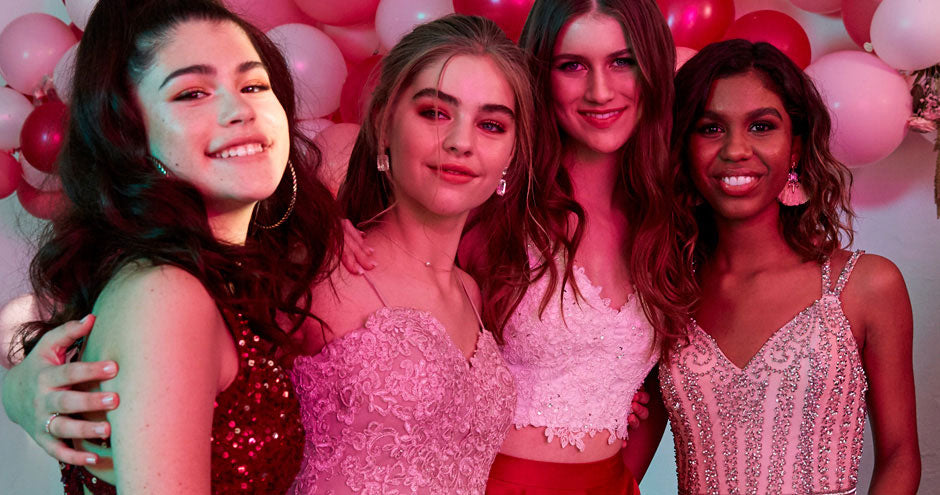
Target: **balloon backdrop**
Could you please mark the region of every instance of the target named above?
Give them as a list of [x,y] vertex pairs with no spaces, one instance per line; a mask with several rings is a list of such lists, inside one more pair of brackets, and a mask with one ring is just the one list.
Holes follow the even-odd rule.
[[510,39],[517,41],[521,34],[524,24],[535,0],[453,0],[454,12],[462,14],[482,16],[494,21],[500,26]]
[[98,0],[65,0],[66,9],[70,20],[80,30],[84,31],[86,25],[92,11]]
[[321,30],[332,39],[339,49],[348,63],[353,64],[360,62],[383,51],[383,48],[372,23],[367,23],[349,26],[339,26],[323,25]]
[[223,0],[224,5],[265,32],[276,26],[293,23],[312,23],[310,18],[302,12],[293,0]]
[[17,198],[25,210],[33,216],[42,219],[51,219],[63,210],[67,203],[67,198],[62,191],[58,190],[43,191],[35,188],[25,181],[22,181],[17,189]]
[[341,97],[340,113],[343,121],[351,123],[361,123],[362,118],[365,114],[372,93],[378,83],[380,68],[381,55],[375,55],[354,66],[350,67],[349,75],[343,89]]
[[304,24],[286,24],[271,29],[267,34],[279,46],[288,62],[295,83],[298,106],[298,119],[310,119],[328,115],[339,108],[342,87],[347,75],[347,68],[341,52],[334,42],[324,33],[318,29]]
[[65,51],[76,43],[76,38],[66,24],[51,15],[40,13],[30,13],[15,19],[0,32],[0,72],[10,86],[24,94],[31,94],[39,88],[45,76],[51,77],[55,66]]
[[22,176],[22,180],[34,188],[43,191],[61,191],[63,187],[60,176],[55,173],[47,173],[38,169],[33,166],[21,156],[20,161]]
[[766,42],[773,45],[784,53],[801,68],[805,68],[809,65],[811,58],[811,49],[809,39],[799,23],[789,16],[781,12],[770,10],[758,10],[745,15],[735,20],[724,35],[724,39],[742,38],[754,42]]
[[340,123],[323,129],[316,137],[314,141],[322,152],[322,160],[318,173],[319,177],[335,196],[345,177],[349,159],[357,136],[359,132],[360,126],[356,124],[346,123]]
[[65,103],[70,102],[72,81],[74,72],[75,58],[79,44],[77,42],[64,53],[55,67],[53,73],[53,81],[57,96]]
[[843,0],[790,0],[793,5],[803,10],[810,12],[824,14],[833,14],[839,11]]
[[16,191],[22,180],[22,168],[18,161],[9,153],[0,151],[0,199],[5,198],[9,196]]
[[294,0],[299,8],[306,14],[312,18],[323,23],[333,25],[349,25],[371,21],[374,17],[379,0],[349,0],[335,1],[313,0]]
[[455,12],[452,0],[380,0],[376,13],[375,23],[378,36],[383,46],[389,48],[395,45],[402,37],[413,29],[416,25],[428,22]]
[[735,13],[733,0],[657,0],[660,8],[672,33],[676,46],[683,46],[698,50],[710,43],[720,40],[723,35],[734,19]]
[[24,122],[20,135],[23,157],[37,169],[48,173],[55,169],[55,162],[65,136],[65,127],[68,116],[68,109],[66,105],[56,100],[50,100],[34,109]]
[[686,62],[696,54],[698,53],[698,51],[690,48],[678,46],[676,49],[676,72]]
[[904,70],[919,70],[940,63],[940,0],[883,0],[874,13],[871,23],[871,43],[880,58],[894,68]]
[[297,125],[299,129],[308,139],[313,140],[315,139],[317,135],[325,129],[336,124],[336,123],[328,119],[321,118],[309,120],[299,121]]
[[33,106],[27,98],[13,89],[4,87],[0,87],[0,150],[11,150],[20,146],[20,131],[26,119],[33,110]]
[[806,68],[806,72],[814,81],[826,103],[833,121],[833,130],[830,144],[833,155],[847,165],[856,166],[879,161],[893,152],[901,142],[906,134],[907,120],[911,113],[912,98],[906,80],[893,69],[872,54],[856,51],[841,51],[825,55]]
[[881,0],[842,0],[842,8],[841,13],[844,25],[848,34],[859,47],[864,47],[864,44],[871,41],[870,28],[873,16]]

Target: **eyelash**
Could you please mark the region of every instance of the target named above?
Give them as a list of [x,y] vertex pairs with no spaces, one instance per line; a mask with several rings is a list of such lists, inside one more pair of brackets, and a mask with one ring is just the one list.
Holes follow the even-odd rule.
[[[611,64],[614,68],[632,68],[636,66],[636,60],[632,57],[616,57]],[[567,61],[569,62],[564,62],[558,65],[557,69],[566,72],[570,72],[584,68],[584,63],[573,61]]]
[[[208,96],[208,92],[202,89],[188,89],[179,93],[174,99],[174,101],[185,101],[197,99]],[[246,85],[240,92],[245,93],[259,93],[271,90],[270,85],[262,83]]]
[[[419,115],[431,120],[440,120],[449,119],[449,115],[439,109],[431,108],[419,110]],[[489,120],[480,123],[479,126],[484,130],[491,133],[502,133],[506,132],[505,126],[497,121]]]

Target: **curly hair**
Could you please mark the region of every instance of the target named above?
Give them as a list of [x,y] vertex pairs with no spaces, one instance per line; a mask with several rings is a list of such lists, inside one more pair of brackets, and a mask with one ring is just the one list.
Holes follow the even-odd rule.
[[780,225],[787,244],[806,261],[822,261],[843,245],[851,245],[853,237],[852,222],[854,215],[850,202],[851,172],[832,156],[829,147],[831,121],[826,106],[812,82],[782,51],[767,43],[734,39],[708,45],[683,65],[676,75],[675,123],[672,138],[677,189],[686,219],[684,224],[692,227],[684,233],[696,262],[703,262],[716,246],[717,238],[712,209],[707,203],[699,205],[699,196],[692,182],[689,167],[689,143],[697,121],[703,113],[713,85],[719,79],[750,72],[757,74],[768,89],[780,97],[792,123],[792,135],[803,142],[796,168],[809,201],[801,206],[780,206]]
[[[18,334],[27,353],[44,333],[65,322],[88,314],[108,281],[126,264],[137,261],[179,267],[199,279],[228,320],[239,314],[255,332],[275,346],[289,346],[290,336],[310,314],[310,288],[334,261],[341,239],[335,207],[329,192],[313,175],[319,163],[319,151],[296,128],[294,89],[287,63],[275,45],[259,30],[235,15],[215,0],[100,0],[92,13],[78,50],[66,142],[57,164],[70,207],[47,227],[40,249],[30,265],[30,278],[45,319],[25,325]],[[291,140],[289,155],[297,176],[297,208],[279,228],[266,230],[251,226],[244,246],[229,245],[212,237],[203,198],[191,184],[159,174],[149,157],[147,132],[133,90],[177,25],[192,20],[234,23],[248,36],[269,76],[273,92],[286,112]],[[270,225],[279,219],[292,199],[292,180],[286,172],[272,196],[259,204],[254,222]]]
[[[553,110],[551,76],[554,49],[563,28],[574,18],[591,12],[608,16],[619,22],[633,49],[638,65],[638,117],[635,129],[624,146],[615,196],[627,213],[627,238],[624,249],[638,297],[645,314],[659,334],[667,339],[683,334],[692,296],[695,291],[690,262],[676,244],[677,234],[676,218],[680,218],[673,196],[673,178],[669,160],[669,139],[672,122],[673,78],[676,55],[670,32],[654,0],[537,0],[528,17],[519,43],[530,55],[538,109],[544,109],[537,119],[539,140],[535,155],[536,196],[530,202],[546,219],[550,248],[541,250],[543,260],[552,260],[560,254],[565,261],[564,272],[560,276],[553,262],[544,263],[535,276],[549,276],[548,289],[542,298],[540,310],[544,310],[559,284],[570,284],[577,295],[578,290],[572,275],[574,257],[583,235],[585,219],[584,210],[574,197],[571,178],[562,160],[564,130],[559,126]],[[577,225],[571,229],[569,215],[577,216]],[[517,305],[522,291],[512,295]]]

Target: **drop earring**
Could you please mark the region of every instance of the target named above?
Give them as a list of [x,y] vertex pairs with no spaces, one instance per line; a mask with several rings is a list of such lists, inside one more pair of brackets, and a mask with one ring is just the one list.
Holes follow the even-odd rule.
[[808,199],[803,187],[799,180],[799,176],[796,170],[796,162],[794,161],[791,165],[788,175],[788,179],[783,189],[778,196],[778,201],[785,206],[797,206],[806,203]]
[[380,172],[385,172],[389,170],[389,157],[387,154],[383,153],[378,155],[376,160],[377,166],[377,170]]
[[502,176],[498,183],[496,190],[496,194],[501,197],[505,195],[507,187],[507,183],[505,177],[507,173],[507,169],[502,170]]

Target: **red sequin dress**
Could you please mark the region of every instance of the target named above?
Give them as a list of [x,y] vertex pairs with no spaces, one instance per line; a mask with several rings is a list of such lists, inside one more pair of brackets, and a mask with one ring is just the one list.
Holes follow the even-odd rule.
[[[262,340],[243,325],[236,335],[240,370],[234,382],[216,397],[211,438],[211,487],[213,493],[275,494],[287,492],[299,469],[304,447],[304,433],[300,418],[298,403],[287,371],[278,362]],[[62,477],[66,495],[83,495],[83,485],[94,495],[112,495],[117,492],[113,486],[97,478],[80,466],[62,465]]]

